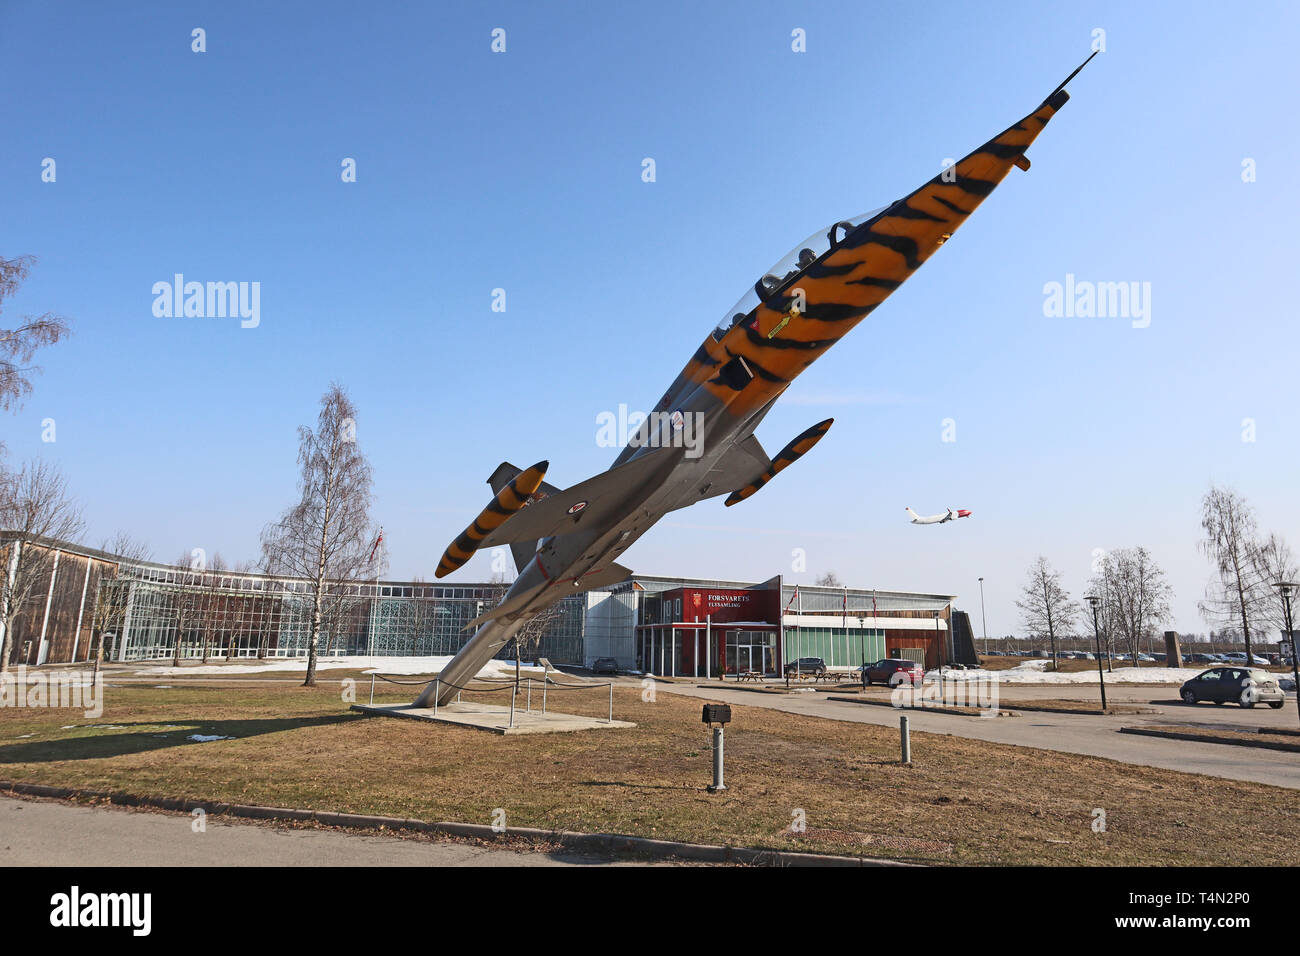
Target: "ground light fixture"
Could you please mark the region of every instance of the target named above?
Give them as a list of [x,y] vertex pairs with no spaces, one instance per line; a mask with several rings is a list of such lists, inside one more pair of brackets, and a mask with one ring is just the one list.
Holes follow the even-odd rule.
[[1105,689],[1104,672],[1101,663],[1102,658],[1097,614],[1101,599],[1095,595],[1087,595],[1085,599],[1091,607],[1094,624],[1095,641],[1100,687],[1101,703],[1103,712],[1107,710],[1106,693]]
[[721,703],[704,703],[702,713],[702,721],[712,730],[713,766],[713,783],[706,789],[711,793],[727,790],[724,781],[724,728],[726,723],[730,722],[732,717],[730,705]]
[[1291,598],[1300,588],[1300,584],[1290,581],[1281,580],[1272,584],[1278,590],[1283,600],[1286,635],[1291,644],[1291,652],[1293,675],[1296,684],[1297,702],[1297,708],[1300,712],[1300,664],[1297,660],[1297,645],[1292,621]]

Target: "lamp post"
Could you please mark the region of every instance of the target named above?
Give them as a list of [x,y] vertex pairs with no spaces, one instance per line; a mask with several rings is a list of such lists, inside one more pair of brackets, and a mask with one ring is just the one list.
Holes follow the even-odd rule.
[[1292,623],[1291,604],[1291,596],[1300,586],[1296,582],[1286,581],[1278,581],[1272,585],[1279,590],[1283,600],[1284,608],[1284,613],[1287,635],[1291,643],[1291,651],[1293,675],[1296,685],[1298,707],[1300,711],[1300,666],[1297,662],[1297,645]]
[[1097,612],[1101,599],[1095,595],[1089,595],[1085,597],[1091,607],[1094,623],[1095,644],[1096,648],[1102,708],[1103,712],[1107,710],[1106,694],[1105,690],[1104,673],[1101,663],[1101,650]]
[[865,633],[864,628],[865,614],[858,614],[859,623],[860,641],[862,664],[860,672],[862,688],[865,692],[866,686],[866,669],[865,648]]
[[948,663],[952,663],[952,654],[949,647],[945,647],[943,639],[940,634],[939,625],[941,611],[936,609],[933,613],[935,624],[935,628],[936,644],[939,649],[941,663],[940,672],[942,675],[943,658],[948,658]]
[[985,612],[985,607],[983,583],[984,579],[981,575],[978,579],[980,587],[981,601],[981,612],[983,635],[984,649],[986,657],[988,653],[987,638],[987,628]]

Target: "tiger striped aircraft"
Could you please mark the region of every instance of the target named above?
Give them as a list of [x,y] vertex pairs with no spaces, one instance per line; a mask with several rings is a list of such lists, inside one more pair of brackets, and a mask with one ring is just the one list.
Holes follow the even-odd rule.
[[619,583],[632,573],[615,559],[666,514],[724,493],[729,507],[751,496],[807,452],[829,431],[831,418],[810,427],[770,459],[754,435],[755,428],[797,376],[883,302],[945,242],[1014,167],[1029,170],[1025,151],[1069,97],[1064,88],[1083,64],[1029,114],[914,191],[881,210],[836,223],[805,241],[762,276],[703,342],[607,471],[563,490],[545,483],[546,461],[524,470],[503,462],[487,480],[496,497],[445,551],[435,573],[440,578],[458,569],[480,549],[509,545],[520,572],[499,605],[470,623],[477,631],[413,706],[421,707],[452,698],[538,611],[571,593]]

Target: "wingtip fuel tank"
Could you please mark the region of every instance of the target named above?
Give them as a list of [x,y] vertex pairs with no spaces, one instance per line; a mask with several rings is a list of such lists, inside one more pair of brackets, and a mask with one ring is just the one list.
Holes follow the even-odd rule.
[[769,468],[751,483],[729,495],[724,504],[729,507],[753,495],[781,471],[804,455],[821,440],[835,421],[832,417],[812,426],[797,436],[782,449],[773,460]]

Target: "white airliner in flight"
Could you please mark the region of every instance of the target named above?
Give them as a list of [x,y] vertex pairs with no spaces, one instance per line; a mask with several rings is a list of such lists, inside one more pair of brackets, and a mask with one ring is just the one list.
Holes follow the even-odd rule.
[[968,517],[973,513],[969,510],[963,509],[956,510],[948,509],[946,512],[929,516],[922,516],[915,513],[911,508],[907,506],[906,510],[911,517],[911,524],[924,525],[944,523],[960,518]]

